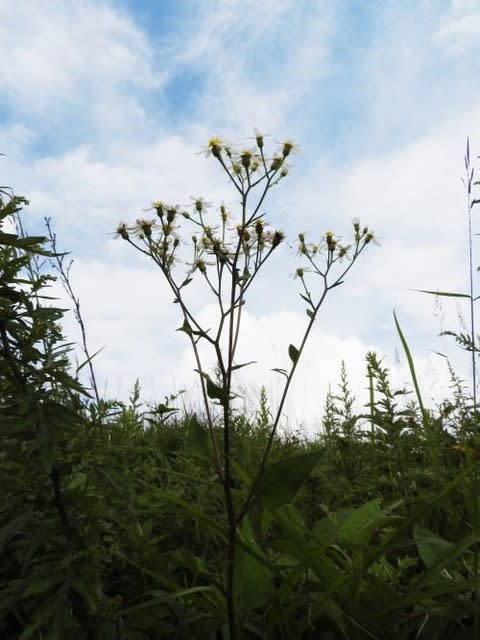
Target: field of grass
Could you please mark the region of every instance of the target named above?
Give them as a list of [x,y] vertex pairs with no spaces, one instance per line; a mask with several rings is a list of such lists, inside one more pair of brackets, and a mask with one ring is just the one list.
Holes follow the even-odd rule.
[[[478,411],[476,398],[452,371],[452,398],[433,411],[424,408],[407,342],[397,322],[417,394],[413,400],[390,384],[389,373],[375,352],[367,353],[365,365],[370,385],[369,402],[361,416],[353,412],[347,372],[343,368],[339,387],[326,398],[322,433],[312,440],[278,432],[279,413],[274,415],[262,390],[254,415],[245,415],[231,408],[233,357],[221,362],[217,380],[203,372],[205,413],[187,414],[175,409],[175,397],[156,407],[143,406],[138,384],[127,403],[100,398],[82,324],[86,362],[93,380],[88,394],[71,366],[61,327],[62,311],[44,304],[42,296],[49,277],[40,273],[37,261],[53,247],[42,239],[2,231],[0,225],[0,638],[109,640],[226,639],[474,640],[480,638],[479,555],[480,507]],[[253,261],[252,273],[262,265],[262,240],[270,253],[282,237],[264,232],[258,218],[243,218],[238,244]],[[242,297],[251,276],[232,269],[232,306],[224,317],[240,319]],[[18,213],[27,201],[1,191],[0,222]],[[229,254],[207,236],[206,246],[218,259],[218,273],[230,262]],[[172,278],[169,261],[168,232],[164,228],[164,252],[155,254],[165,277]],[[326,233],[327,272],[344,252]],[[476,362],[477,351],[472,314],[472,334],[455,336]],[[195,345],[203,332],[185,312],[184,331]],[[306,315],[313,321],[324,297],[317,303],[305,286]],[[286,391],[304,345],[289,348],[292,370],[285,373]],[[317,250],[300,238],[300,251],[313,264]],[[369,234],[355,227],[357,256]],[[143,220],[143,239],[151,247],[151,223]],[[264,164],[267,181],[282,165],[277,166]],[[240,157],[245,175],[249,178],[250,158]],[[197,254],[196,268],[203,276],[204,260]],[[219,140],[214,139],[212,154],[220,153]],[[130,238],[125,225],[118,231]],[[256,245],[247,245],[256,232]]]

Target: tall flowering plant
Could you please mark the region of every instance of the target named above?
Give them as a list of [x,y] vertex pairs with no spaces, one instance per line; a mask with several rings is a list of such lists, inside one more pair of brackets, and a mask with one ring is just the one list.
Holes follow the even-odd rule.
[[[254,146],[238,151],[218,137],[212,137],[203,152],[217,162],[240,197],[239,211],[233,214],[221,203],[213,225],[208,210],[212,205],[200,197],[194,197],[189,211],[159,200],[151,204],[155,217],[137,219],[134,225],[119,223],[116,233],[133,247],[153,260],[161,270],[183,315],[183,323],[179,330],[188,335],[194,354],[212,447],[216,474],[223,487],[224,500],[228,524],[228,541],[225,588],[230,636],[232,640],[236,638],[237,621],[234,584],[236,550],[240,527],[250,509],[271,491],[271,483],[267,482],[269,456],[292,379],[321,306],[329,291],[340,284],[360,255],[374,239],[374,233],[357,219],[353,220],[353,240],[347,245],[331,231],[326,231],[319,242],[309,242],[303,233],[298,234],[298,255],[302,262],[295,273],[301,285],[300,297],[306,305],[306,327],[299,341],[288,346],[290,368],[274,370],[284,377],[283,388],[259,467],[242,497],[233,489],[232,466],[235,462],[232,457],[234,432],[232,417],[232,404],[235,397],[234,380],[237,370],[253,363],[241,363],[236,360],[245,297],[262,266],[285,239],[283,231],[268,224],[261,211],[270,189],[284,180],[289,172],[288,160],[299,147],[290,140],[283,140],[271,156],[266,154],[263,134],[255,130]],[[191,309],[186,299],[186,289],[197,278],[202,279],[218,308],[218,323],[214,330],[204,327]],[[216,376],[211,376],[202,361],[199,345],[210,347],[214,355]],[[184,244],[190,244],[191,256],[183,273],[179,275],[180,251]],[[217,439],[212,404],[219,405],[222,417],[222,439]],[[311,283],[314,277],[320,278],[320,290],[312,290]],[[188,225],[191,231],[182,233]]]

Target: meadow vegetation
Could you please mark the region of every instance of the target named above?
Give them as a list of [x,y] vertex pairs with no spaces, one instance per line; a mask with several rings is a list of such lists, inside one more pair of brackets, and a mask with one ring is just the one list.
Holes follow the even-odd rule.
[[[288,160],[296,145],[287,139],[267,158],[263,135],[256,131],[253,148],[236,151],[219,138],[211,138],[206,151],[226,175],[241,203],[236,217],[222,203],[214,215],[202,197],[194,197],[189,211],[158,201],[152,204],[153,218],[118,224],[117,235],[156,263],[184,318],[179,329],[192,344],[204,405],[196,414],[177,409],[175,395],[156,405],[144,405],[137,383],[128,402],[101,398],[95,378],[94,355],[88,351],[87,334],[65,263],[50,225],[47,238],[4,232],[5,220],[17,217],[27,201],[3,187],[0,192],[0,638],[132,640],[203,639],[207,640],[284,639],[473,640],[480,637],[479,614],[480,449],[476,392],[477,339],[475,329],[471,218],[475,183],[468,144],[465,160],[470,247],[470,293],[426,292],[470,300],[470,334],[449,332],[471,356],[473,390],[451,370],[452,396],[433,409],[425,407],[406,338],[396,315],[394,321],[410,367],[414,394],[392,387],[389,372],[376,352],[365,354],[369,399],[361,415],[355,412],[346,369],[341,365],[339,386],[326,397],[322,430],[313,440],[280,431],[282,409],[311,330],[327,294],[342,295],[340,285],[375,236],[367,226],[354,219],[350,245],[328,230],[316,244],[299,232],[296,245],[301,266],[295,267],[305,314],[305,333],[286,346],[290,367],[275,370],[285,383],[278,407],[270,407],[264,388],[259,392],[258,409],[250,415],[238,408],[237,372],[252,363],[237,362],[237,350],[247,292],[267,259],[284,240],[283,231],[270,227],[260,212],[269,191],[288,176]],[[48,264],[53,264],[72,301],[81,330],[84,362],[75,369],[61,323],[64,313],[48,297]],[[191,309],[188,291],[202,286],[218,305],[218,326],[203,327]],[[89,387],[79,381],[80,370],[89,371]],[[216,366],[208,368],[203,357],[210,350]]]

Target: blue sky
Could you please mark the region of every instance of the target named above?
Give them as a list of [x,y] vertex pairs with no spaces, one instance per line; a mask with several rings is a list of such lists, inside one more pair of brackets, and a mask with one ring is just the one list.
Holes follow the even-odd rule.
[[[285,230],[292,243],[299,230],[318,240],[327,228],[348,236],[352,218],[358,216],[377,232],[381,244],[367,253],[344,285],[331,294],[313,336],[288,408],[288,421],[316,429],[328,384],[335,385],[344,358],[361,405],[365,385],[364,354],[373,347],[383,354],[398,385],[409,380],[395,331],[392,312],[395,307],[414,352],[425,395],[433,406],[449,385],[446,364],[433,351],[447,352],[461,374],[467,375],[467,362],[453,345],[437,336],[440,330],[458,328],[458,305],[445,303],[440,313],[433,298],[411,292],[415,288],[466,290],[466,213],[461,180],[466,136],[470,136],[475,157],[480,153],[480,7],[477,0],[363,0],[262,0],[104,1],[4,0],[0,7],[0,132],[2,181],[32,201],[23,221],[31,232],[41,230],[44,216],[51,216],[60,247],[73,253],[72,283],[81,299],[92,350],[105,346],[97,361],[97,374],[108,395],[125,397],[137,376],[141,379],[145,400],[161,400],[165,394],[186,387],[195,402],[193,362],[184,336],[174,332],[179,316],[159,271],[110,234],[121,219],[132,223],[156,198],[186,205],[191,194],[236,208],[236,197],[214,162],[196,154],[214,133],[247,147],[254,127],[269,133],[269,143],[291,137],[302,146],[287,180],[274,191],[264,210],[269,221]],[[265,272],[248,300],[242,347],[247,358],[261,361],[241,382],[252,398],[260,384],[266,384],[274,404],[279,384],[268,370],[287,364],[287,343],[298,342],[304,327],[304,311],[297,296],[298,282],[291,278],[299,261],[286,244]],[[208,320],[213,312],[204,296],[193,293],[192,304]],[[64,326],[73,339],[79,335],[70,315]]]

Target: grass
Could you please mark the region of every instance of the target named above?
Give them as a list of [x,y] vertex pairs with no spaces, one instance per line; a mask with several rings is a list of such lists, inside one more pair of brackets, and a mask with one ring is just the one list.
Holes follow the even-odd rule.
[[[416,398],[408,401],[403,391],[392,387],[389,371],[375,352],[366,353],[365,368],[369,383],[369,401],[362,415],[355,413],[346,367],[341,367],[339,387],[326,398],[322,432],[310,441],[277,430],[279,419],[262,390],[254,414],[231,410],[229,399],[234,368],[232,351],[217,382],[201,371],[207,405],[204,415],[176,410],[174,395],[155,408],[143,406],[138,383],[127,403],[100,398],[84,329],[83,346],[94,395],[78,383],[61,330],[62,311],[42,304],[47,279],[37,261],[52,258],[61,269],[60,257],[46,248],[44,239],[5,233],[0,229],[0,634],[1,638],[132,640],[206,639],[312,639],[473,640],[478,638],[479,467],[480,453],[476,399],[451,369],[453,396],[431,411],[423,403],[408,340],[397,316],[394,320],[410,367]],[[17,214],[27,201],[1,190],[0,221]],[[474,379],[477,350],[472,319],[472,335],[453,334],[459,344],[471,352]],[[291,371],[282,373],[288,385],[306,340],[290,345]],[[241,290],[229,313],[239,324],[243,288],[248,280],[236,280],[233,285]],[[334,235],[326,237],[327,272],[338,257]],[[243,250],[256,252],[255,264],[261,266],[261,250],[246,244],[245,220],[238,236]],[[314,299],[304,283],[309,321],[317,312],[323,298]],[[217,421],[207,407],[217,400],[229,421]],[[194,344],[203,329],[189,321],[183,328]],[[299,237],[301,253],[313,263],[314,247]],[[63,277],[79,316],[81,312],[64,268]],[[280,155],[271,170],[264,160],[266,174],[280,170]],[[221,153],[219,138],[213,138],[212,155]],[[253,159],[240,156],[247,176]],[[146,230],[151,232],[152,221],[140,221]],[[200,198],[194,203],[201,214],[204,203]],[[443,291],[444,296],[474,297]],[[474,176],[466,162],[471,186]],[[254,233],[263,234],[263,222]]]

